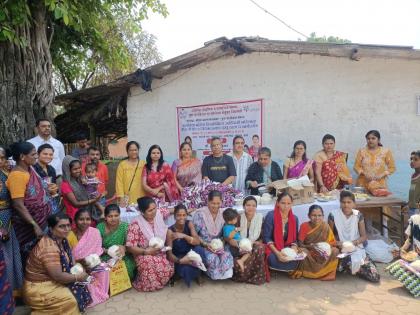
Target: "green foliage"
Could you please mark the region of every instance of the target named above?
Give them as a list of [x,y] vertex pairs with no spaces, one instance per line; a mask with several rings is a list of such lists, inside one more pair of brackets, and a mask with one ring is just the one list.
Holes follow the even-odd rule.
[[67,84],[73,88],[77,88],[77,81],[90,79],[99,66],[109,72],[118,71],[125,73],[133,70],[137,63],[133,56],[133,50],[128,43],[142,34],[141,27],[141,21],[147,18],[150,11],[167,16],[166,6],[159,0],[0,0],[0,41],[10,41],[18,45],[25,45],[25,38],[20,36],[19,27],[31,22],[31,15],[42,6],[46,11],[45,18],[48,26],[47,33],[51,37],[50,44],[50,50],[54,67],[59,76],[66,78]]
[[305,41],[316,43],[331,43],[344,44],[351,43],[351,41],[347,39],[342,39],[338,37],[331,36],[327,37],[326,36],[318,37],[317,37],[315,32],[313,32],[309,35],[311,36]]

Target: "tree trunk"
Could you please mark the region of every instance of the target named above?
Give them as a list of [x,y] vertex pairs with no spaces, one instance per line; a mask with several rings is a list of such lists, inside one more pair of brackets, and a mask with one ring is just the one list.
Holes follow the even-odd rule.
[[36,119],[47,118],[52,121],[53,115],[53,108],[52,104],[54,93],[52,82],[52,63],[47,35],[47,12],[42,0],[32,1],[31,13],[32,17],[28,24],[16,28],[17,34],[26,40],[26,45],[22,47],[9,42],[0,42],[0,111],[1,115],[0,124],[0,145],[8,145],[12,142],[26,140],[33,136]]

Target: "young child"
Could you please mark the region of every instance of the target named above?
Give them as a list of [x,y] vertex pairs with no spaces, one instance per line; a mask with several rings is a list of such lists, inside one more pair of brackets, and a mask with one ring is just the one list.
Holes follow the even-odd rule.
[[97,168],[95,164],[91,163],[87,163],[89,164],[86,164],[85,169],[86,176],[82,181],[90,199],[93,199],[99,197],[98,186],[101,183],[97,177],[96,176],[97,172]]
[[245,253],[245,254],[240,253],[239,248],[239,243],[241,239],[240,230],[236,225],[238,221],[239,215],[236,209],[228,208],[223,212],[223,216],[225,223],[223,227],[223,236],[225,240],[230,246],[231,252],[234,257],[238,257],[242,254],[242,255],[237,261],[238,264],[242,272],[244,272],[244,264],[246,260],[250,257],[250,253]]
[[415,171],[411,178],[411,183],[409,191],[409,200],[408,204],[409,210],[409,215],[410,217],[415,214],[419,214],[420,202],[420,150],[411,153],[410,160],[410,167],[414,169]]

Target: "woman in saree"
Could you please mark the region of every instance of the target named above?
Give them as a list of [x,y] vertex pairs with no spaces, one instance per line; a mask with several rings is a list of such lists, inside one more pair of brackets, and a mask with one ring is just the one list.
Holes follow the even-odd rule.
[[345,271],[369,281],[374,282],[380,282],[380,276],[375,265],[371,260],[364,249],[367,238],[365,223],[363,216],[359,211],[354,209],[355,203],[355,197],[352,192],[343,190],[340,194],[340,203],[341,211],[338,211],[337,214],[329,213],[328,222],[335,235],[337,247],[341,249],[344,241],[352,242],[356,249],[351,254],[340,261],[339,271]]
[[184,280],[187,286],[190,287],[191,282],[196,279],[198,284],[201,284],[200,278],[201,270],[186,256],[189,251],[192,250],[201,256],[203,262],[205,258],[203,247],[199,246],[200,240],[191,221],[187,220],[188,212],[185,206],[179,203],[174,210],[175,224],[170,227],[171,232],[168,241],[168,246],[172,248],[172,249],[168,251],[168,259],[175,264],[175,273]]
[[363,187],[367,190],[373,190],[372,186],[379,188],[387,188],[387,179],[396,169],[394,159],[392,153],[389,148],[384,148],[381,142],[381,138],[380,133],[376,130],[370,130],[365,136],[367,143],[366,147],[362,148],[357,152],[354,169],[358,175],[357,181],[357,185]]
[[12,219],[15,232],[19,243],[21,254],[23,269],[25,264],[28,254],[38,239],[42,237],[47,228],[47,219],[51,212],[51,205],[41,179],[35,171],[32,166],[36,163],[37,153],[33,144],[27,142],[13,143],[11,149],[13,158],[16,162],[16,166],[10,173],[6,182],[7,187],[10,193],[14,210]]
[[222,194],[218,191],[214,190],[209,193],[207,206],[199,209],[193,214],[193,223],[201,242],[202,247],[204,247],[205,260],[204,262],[207,269],[206,274],[213,280],[219,280],[231,278],[233,274],[233,258],[229,250],[229,245],[224,246],[224,251],[220,253],[215,253],[209,245],[212,240],[218,238],[222,238],[222,230],[224,223],[221,206],[222,204]]
[[[70,232],[67,238],[72,250],[73,257],[75,261],[80,261],[92,254],[102,255],[103,251],[100,233],[97,229],[90,226],[92,220],[89,211],[86,209],[80,209],[75,215],[75,220],[76,228]],[[109,298],[108,292],[109,288],[109,271],[104,268],[100,270],[96,270],[90,274],[94,277],[94,281],[87,286],[92,299],[92,301],[87,307],[91,307],[104,302]]]
[[102,245],[104,252],[100,259],[104,262],[110,261],[111,257],[107,253],[109,248],[114,245],[119,245],[119,257],[123,257],[123,260],[126,266],[127,270],[130,280],[133,280],[135,275],[136,269],[136,265],[134,260],[131,254],[126,251],[126,246],[128,227],[128,223],[120,221],[120,209],[118,205],[114,204],[111,204],[107,206],[106,205],[104,213],[105,215],[105,220],[97,225],[97,229],[99,230],[102,240]]
[[2,234],[3,241],[0,240],[3,245],[3,250],[5,262],[5,274],[15,294],[18,295],[18,290],[22,287],[23,281],[23,273],[22,264],[18,240],[17,239],[14,228],[11,221],[12,213],[10,195],[7,189],[6,184],[8,173],[4,170],[6,169],[7,157],[6,150],[0,146],[0,231]]
[[313,165],[314,161],[307,158],[306,153],[306,144],[303,140],[299,140],[294,143],[292,155],[285,161],[283,175],[284,173],[284,179],[297,178],[307,175],[312,183],[314,180],[314,176]]
[[162,289],[169,281],[174,273],[174,267],[172,262],[167,259],[166,253],[159,248],[149,246],[150,240],[155,237],[160,238],[163,242],[167,242],[170,233],[164,221],[170,214],[168,210],[163,208],[158,209],[154,200],[150,197],[143,197],[138,199],[138,207],[141,212],[137,219],[130,224],[128,232],[126,245],[128,251],[134,256],[137,268],[137,276],[133,283],[133,287],[139,291],[148,292]]
[[4,243],[0,242],[0,297],[0,314],[8,315],[12,315],[14,312],[15,305],[13,297],[13,289],[11,285],[8,280],[7,264],[4,257],[3,249],[3,244]]
[[79,314],[84,312],[91,299],[89,292],[85,286],[76,285],[76,282],[82,282],[87,280],[88,274],[84,272],[77,275],[70,274],[70,270],[74,263],[71,250],[67,240],[67,236],[71,229],[70,219],[66,214],[58,213],[48,217],[48,221],[49,231],[37,244],[30,253],[26,267],[25,279],[23,289],[23,295],[25,303],[30,306],[34,315],[39,314]]
[[[339,254],[339,250],[335,246],[336,244],[333,232],[329,226],[324,220],[324,213],[322,208],[317,205],[312,205],[309,209],[308,216],[310,220],[309,222],[304,222],[300,227],[298,239],[299,248],[303,250],[307,255],[305,259],[299,262],[297,268],[291,275],[292,278],[298,278],[302,277],[314,279],[327,280],[335,280],[338,263],[338,259],[335,257]],[[325,242],[331,246],[331,254],[327,257],[320,254],[316,247],[316,243]]]
[[244,263],[244,270],[243,272],[237,262],[238,258],[234,258],[234,267],[232,281],[248,283],[259,285],[265,283],[266,277],[264,247],[263,243],[261,242],[263,218],[262,214],[256,212],[257,206],[257,202],[254,196],[249,196],[244,199],[243,204],[244,211],[240,216],[240,229],[241,239],[248,238],[253,244],[251,255]]
[[298,218],[294,215],[291,207],[293,199],[288,193],[284,192],[277,196],[277,201],[274,210],[267,213],[263,226],[263,240],[266,245],[265,249],[266,257],[266,277],[268,282],[270,279],[270,275],[269,268],[279,271],[289,272],[295,270],[298,264],[298,261],[289,261],[287,257],[281,251],[284,247],[289,247],[293,249],[297,252],[298,250],[297,244],[298,228]]
[[63,176],[63,181],[61,185],[61,192],[63,197],[63,201],[66,209],[66,213],[72,220],[74,227],[74,219],[76,212],[80,209],[87,209],[90,213],[92,218],[95,222],[99,222],[103,215],[103,207],[99,202],[101,195],[99,195],[92,199],[89,199],[89,195],[81,181],[82,179],[81,162],[77,159],[67,154],[64,159],[62,164]]
[[149,149],[146,159],[146,164],[143,170],[142,177],[142,182],[144,190],[146,191],[148,196],[159,199],[165,202],[173,202],[180,199],[179,191],[173,173],[169,164],[164,161],[162,149],[157,145],[152,145]]
[[192,147],[190,143],[185,142],[180,145],[180,159],[175,160],[172,165],[172,170],[174,174],[177,187],[181,193],[184,187],[193,185],[197,184],[202,181],[201,168],[201,161],[198,159],[193,157],[192,152]]
[[322,139],[323,149],[317,153],[314,158],[316,163],[315,172],[319,192],[324,193],[336,189],[342,189],[345,185],[353,183],[352,182],[350,171],[347,166],[347,153],[340,152],[335,150],[335,137],[327,133]]

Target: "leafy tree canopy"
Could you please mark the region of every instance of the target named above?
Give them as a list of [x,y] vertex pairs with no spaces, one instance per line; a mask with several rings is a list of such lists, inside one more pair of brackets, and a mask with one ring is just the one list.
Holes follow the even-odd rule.
[[325,35],[320,37],[317,37],[315,32],[313,32],[309,35],[311,36],[305,41],[316,43],[333,43],[344,44],[351,43],[351,41],[347,39],[342,39],[338,37],[332,36],[326,37]]

